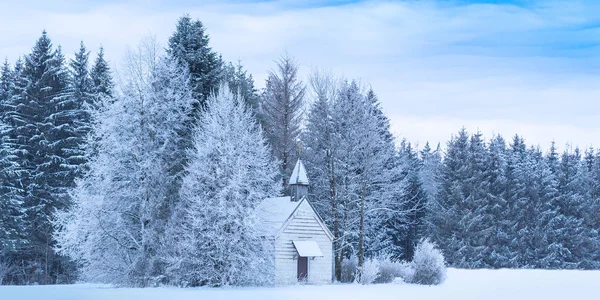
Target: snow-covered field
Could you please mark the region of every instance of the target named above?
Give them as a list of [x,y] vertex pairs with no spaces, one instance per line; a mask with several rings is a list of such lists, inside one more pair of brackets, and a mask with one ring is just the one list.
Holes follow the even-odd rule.
[[137,299],[147,300],[236,299],[300,299],[304,300],[331,299],[418,299],[426,300],[455,299],[515,300],[520,299],[600,299],[600,271],[559,271],[537,270],[466,270],[448,269],[448,280],[441,286],[422,286],[399,283],[367,286],[343,284],[316,286],[295,286],[264,288],[191,288],[187,289],[169,288],[149,288],[145,289],[121,288],[83,284],[55,286],[4,286],[0,287],[0,300],[14,299],[74,300],[99,299],[122,300]]

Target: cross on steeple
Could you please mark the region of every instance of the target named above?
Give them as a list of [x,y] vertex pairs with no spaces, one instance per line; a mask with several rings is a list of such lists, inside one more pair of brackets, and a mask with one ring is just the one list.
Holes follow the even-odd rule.
[[299,158],[302,151],[302,145],[301,141],[297,141],[297,155]]

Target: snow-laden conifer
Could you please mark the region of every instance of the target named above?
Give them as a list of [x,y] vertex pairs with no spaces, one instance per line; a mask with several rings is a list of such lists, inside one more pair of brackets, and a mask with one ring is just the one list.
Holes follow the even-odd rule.
[[92,67],[90,71],[90,76],[92,83],[92,93],[97,97],[112,97],[114,89],[114,85],[111,71],[110,67],[108,63],[104,57],[104,48],[100,47],[99,51]]
[[198,126],[194,132],[194,146],[190,153],[190,163],[187,168],[181,191],[181,197],[170,223],[170,229],[167,234],[174,248],[170,253],[169,261],[171,265],[169,275],[177,285],[209,285],[213,286],[232,285],[263,284],[270,283],[272,279],[271,267],[273,254],[269,252],[269,241],[257,235],[255,206],[265,198],[276,195],[278,190],[276,165],[272,160],[261,130],[241,98],[230,92],[226,86],[220,86],[218,94],[209,98],[208,106]]
[[280,161],[280,170],[282,178],[282,186],[287,189],[287,180],[288,180],[298,156],[298,142],[301,131],[301,124],[303,117],[304,105],[305,87],[298,76],[298,65],[290,56],[285,56],[278,61],[276,69],[269,72],[261,103],[260,118],[266,134],[266,138],[270,145],[274,156]]

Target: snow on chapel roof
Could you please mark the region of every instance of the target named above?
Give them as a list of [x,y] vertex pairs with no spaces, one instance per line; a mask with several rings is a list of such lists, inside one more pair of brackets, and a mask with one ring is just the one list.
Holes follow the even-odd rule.
[[309,183],[308,177],[304,166],[300,159],[299,158],[293,170],[292,174],[290,178],[289,184],[295,184],[308,185]]
[[285,197],[268,198],[259,203],[256,209],[258,220],[259,218],[259,224],[258,229],[260,233],[265,236],[275,236],[279,230],[294,211],[300,202],[292,202],[289,196]]

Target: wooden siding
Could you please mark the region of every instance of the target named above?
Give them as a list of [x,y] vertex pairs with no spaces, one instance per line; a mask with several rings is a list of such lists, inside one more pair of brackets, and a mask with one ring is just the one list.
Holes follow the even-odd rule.
[[276,284],[293,284],[297,282],[297,252],[292,242],[294,240],[313,240],[317,242],[324,256],[320,257],[309,258],[308,265],[308,283],[319,284],[331,283],[332,279],[333,260],[332,257],[333,252],[331,239],[316,219],[317,217],[311,206],[305,201],[303,201],[290,219],[285,227],[279,235],[275,242],[275,260]]

